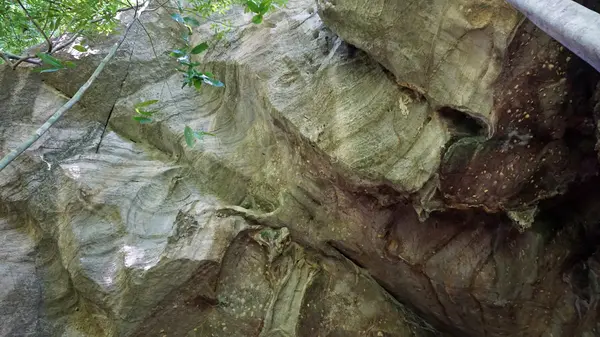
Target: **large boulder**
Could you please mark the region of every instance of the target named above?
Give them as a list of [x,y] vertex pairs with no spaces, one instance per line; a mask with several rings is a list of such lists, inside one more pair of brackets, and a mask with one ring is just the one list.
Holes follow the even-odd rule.
[[[248,27],[228,36],[245,38],[225,59],[214,58],[209,66],[227,85],[225,89],[181,90],[180,75],[165,52],[176,47],[181,29],[165,10],[144,13],[141,22],[135,25],[117,55],[84,98],[38,142],[0,174],[4,263],[2,332],[8,336],[121,336],[142,333],[144,320],[199,273],[207,283],[216,268],[223,273],[241,273],[236,264],[220,265],[224,255],[239,232],[267,224],[234,215],[240,205],[260,213],[280,209],[290,216],[308,219],[313,211],[283,200],[294,193],[305,199],[313,193],[332,193],[328,176],[346,169],[333,169],[331,162],[339,161],[375,180],[393,179],[405,191],[416,191],[435,174],[446,138],[442,120],[432,113],[426,102],[412,99],[385,76],[382,69],[362,53],[350,58],[339,39],[325,29],[308,2],[298,1],[272,17],[278,25],[265,40],[266,27]],[[58,55],[76,61],[78,69],[40,76],[25,69],[2,69],[1,156],[27,138],[54,110],[66,102],[94,70],[117,36],[90,42],[96,53]],[[313,290],[293,301],[295,306],[315,300],[314,309],[332,311],[328,323],[318,317],[303,321],[300,316],[284,324],[288,333],[299,327],[305,335],[320,329],[339,334],[362,331],[425,335],[433,328],[413,326],[413,315],[364,274],[359,284],[343,283],[332,291],[331,305],[320,301],[320,290],[329,288],[322,276],[298,285]],[[326,239],[310,239],[303,244],[337,255],[326,260],[336,280],[356,279],[345,258],[325,246]],[[148,99],[160,99],[160,111],[152,125],[140,125],[131,119],[134,103]],[[184,143],[183,126],[213,131],[216,135],[189,149]],[[272,320],[262,334],[276,334],[278,317],[266,317],[267,311],[257,311],[255,320]],[[383,127],[390,129],[379,137],[387,146],[367,139]],[[361,318],[339,325],[347,311]],[[338,297],[354,303],[355,309],[332,300]],[[233,15],[241,24],[249,20],[238,12]],[[225,307],[224,302],[207,295],[208,301]],[[306,225],[292,229],[295,235],[309,229]],[[255,53],[255,42],[270,53]],[[296,315],[314,314],[298,306]],[[204,39],[211,35],[200,30],[195,38]],[[313,146],[319,142],[330,155]],[[385,155],[391,146],[395,156]],[[267,268],[260,262],[252,268]],[[204,291],[212,293],[209,282]],[[270,290],[279,297],[277,287]],[[229,324],[237,324],[229,315]]]
[[[115,59],[82,100],[33,147],[0,174],[0,255],[1,285],[2,333],[10,336],[431,336],[442,331],[460,336],[590,336],[597,335],[599,206],[597,167],[591,109],[595,74],[528,23],[517,27],[519,16],[504,5],[491,1],[486,8],[511,14],[504,19],[491,15],[486,26],[465,35],[466,48],[447,60],[480,59],[481,50],[470,44],[484,31],[498,49],[488,63],[495,80],[480,76],[481,83],[464,81],[469,104],[441,103],[445,98],[403,83],[388,64],[348,44],[326,28],[311,0],[292,0],[287,7],[267,16],[263,25],[248,25],[250,18],[237,9],[221,18],[236,27],[196,60],[226,84],[224,88],[181,89],[181,77],[167,51],[178,47],[181,29],[164,8],[143,13]],[[25,69],[0,71],[0,150],[0,156],[23,140],[88,78],[117,36],[91,42],[98,53],[59,55],[77,62],[78,68],[40,76]],[[132,119],[136,102],[159,99],[153,123],[141,125]],[[184,126],[214,132],[192,147],[185,145]],[[541,92],[528,118],[509,112],[532,100],[531,95],[541,89],[552,94],[552,102]],[[208,22],[194,31],[193,44],[210,39],[212,26]],[[502,181],[511,191],[490,188],[506,169],[517,172]],[[443,63],[437,79],[453,80],[452,63]],[[445,17],[460,20],[454,1],[448,1]],[[445,39],[466,29],[442,26]],[[524,75],[533,76],[521,92]],[[521,234],[513,222],[525,224]],[[525,182],[538,177],[532,187]],[[533,61],[526,55],[539,52]]]

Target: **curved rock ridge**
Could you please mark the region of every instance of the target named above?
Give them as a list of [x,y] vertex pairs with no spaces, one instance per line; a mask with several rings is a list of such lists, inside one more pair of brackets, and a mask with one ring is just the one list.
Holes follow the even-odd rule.
[[[570,183],[584,180],[597,173],[597,162],[593,157],[593,120],[588,112],[594,107],[593,89],[598,79],[598,73],[529,22],[524,22],[519,14],[503,0],[477,1],[391,1],[370,3],[368,7],[358,0],[318,0],[319,13],[326,24],[344,40],[365,51],[391,71],[399,84],[423,94],[431,107],[443,116],[449,117],[457,123],[463,138],[449,146],[440,169],[440,193],[446,207],[459,208],[474,207],[483,208],[490,212],[506,212],[519,227],[526,228],[532,225],[539,201],[564,193]],[[486,125],[488,133],[477,132],[473,121],[466,123],[463,113]],[[585,0],[582,4],[598,9],[598,3]]]
[[[1,334],[8,336],[514,336],[596,336],[598,331],[600,209],[592,109],[597,75],[529,23],[518,26],[518,16],[481,18],[482,28],[462,39],[470,44],[481,31],[499,48],[489,66],[496,80],[483,76],[477,89],[465,80],[465,92],[476,91],[468,101],[473,112],[453,104],[439,104],[445,98],[397,83],[398,74],[383,61],[349,45],[325,27],[311,0],[291,0],[286,8],[267,16],[263,25],[250,25],[239,11],[226,15],[234,27],[198,61],[227,85],[223,88],[181,89],[181,78],[166,52],[176,47],[181,32],[163,8],[144,13],[119,53],[84,99],[28,152],[0,174],[0,206]],[[30,133],[86,80],[116,37],[93,42],[99,54],[79,57],[77,69],[40,75],[21,70],[0,69],[0,151],[1,156]],[[132,120],[134,103],[158,98],[159,104],[153,123],[141,125]],[[184,143],[183,130],[186,125],[214,133],[191,148]],[[430,11],[431,15],[464,23],[455,1],[448,1],[446,14]],[[492,137],[461,111],[495,123]],[[504,5],[489,0],[477,14],[505,11]],[[193,44],[209,39],[209,23],[195,30]],[[453,53],[435,75],[451,77]],[[454,34],[450,26],[441,25],[441,39]],[[343,39],[363,48],[343,35],[342,29],[330,23]],[[337,0],[329,10],[343,8],[345,1]],[[321,8],[325,24],[332,18]],[[474,47],[460,52],[481,52]],[[512,222],[523,224],[520,232]]]
[[502,69],[503,60],[512,37],[523,17],[503,0],[478,1],[474,0],[394,1],[381,1],[368,4],[355,0],[318,0],[319,11],[325,23],[346,41],[366,51],[393,73],[399,84],[417,91],[426,96],[435,109],[446,107],[465,112],[487,126],[489,136],[496,130],[497,115],[493,109],[494,85]]
[[[1,331],[8,336],[117,336],[134,334],[162,300],[169,301],[169,294],[205,268],[218,268],[225,251],[240,231],[258,226],[256,219],[249,223],[241,217],[227,215],[241,206],[262,211],[285,210],[287,216],[300,219],[315,216],[297,204],[286,207],[290,195],[309,203],[313,193],[332,193],[329,180],[339,179],[329,157],[301,134],[284,114],[295,110],[298,118],[306,111],[322,107],[313,101],[297,100],[287,108],[277,105],[285,103],[268,98],[284,95],[285,91],[266,93],[265,82],[258,78],[260,71],[242,63],[212,62],[216,72],[228,84],[225,90],[206,89],[203,93],[179,89],[179,75],[163,52],[177,46],[169,34],[178,34],[177,26],[164,18],[169,14],[160,10],[144,16],[143,27],[137,24],[118,55],[84,99],[40,141],[1,175],[4,239],[14,238],[20,249],[5,253],[18,262],[6,263],[6,296],[1,297],[3,306],[15,308],[5,313]],[[355,61],[328,49],[327,39],[334,37],[321,26],[318,16],[302,13],[311,6],[301,3],[302,8],[291,6],[279,20],[286,24],[279,31],[299,46],[310,40],[314,49],[310,51],[322,71],[309,79],[314,92],[325,89],[332,81],[339,81],[337,90],[323,97],[323,104],[361,104],[360,113],[370,107],[352,96],[369,89],[372,100],[382,102],[368,119],[345,125],[347,118],[340,118],[335,134],[328,125],[329,150],[358,170],[379,180],[390,174],[408,190],[417,190],[430,178],[439,163],[444,139],[430,142],[438,164],[417,155],[413,148],[431,145],[426,140],[415,146],[409,144],[422,138],[420,129],[444,131],[440,119],[428,120],[427,104],[412,100],[388,80],[381,85],[376,79],[385,76],[379,66],[361,54]],[[20,141],[77,90],[101,59],[103,53],[82,57],[76,70],[40,77],[25,70],[1,70],[5,94],[2,98],[2,155]],[[415,326],[410,315],[371,279],[361,282],[383,297],[377,302],[364,304],[370,311],[364,313],[364,324],[355,323],[344,328],[377,332],[402,329],[426,336],[432,328]],[[361,144],[362,128],[385,116],[387,122],[397,120],[383,113],[397,111],[399,118],[406,119],[407,104],[418,108],[416,127],[393,131],[397,140],[388,142],[400,152],[393,161],[383,157],[378,144],[372,143],[358,151],[343,142]],[[160,98],[161,112],[152,125],[137,125],[131,119],[133,103],[147,98]],[[189,150],[182,138],[183,125],[212,130],[218,135]],[[326,239],[304,244],[328,250],[338,256],[329,262],[334,268],[346,259],[325,245]],[[321,320],[303,322],[303,329],[337,329],[335,325],[319,327]],[[359,296],[361,289],[344,287],[338,296]],[[99,40],[96,48],[103,51],[112,41]],[[339,320],[341,307],[329,309]],[[361,86],[347,93],[346,89],[358,81]],[[305,30],[292,27],[305,19]],[[322,125],[332,123],[333,114],[322,120]],[[406,165],[416,168],[408,173],[400,169]],[[344,78],[356,70],[356,78]],[[146,31],[150,32],[153,40],[150,45]],[[301,93],[287,90],[288,96]]]

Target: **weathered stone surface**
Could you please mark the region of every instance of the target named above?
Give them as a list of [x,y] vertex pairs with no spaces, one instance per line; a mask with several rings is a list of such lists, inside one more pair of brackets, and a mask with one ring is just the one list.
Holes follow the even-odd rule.
[[511,45],[503,72],[497,84],[496,103],[494,108],[499,119],[496,132],[491,139],[475,138],[464,138],[452,145],[446,153],[441,170],[441,190],[449,204],[459,207],[483,207],[491,211],[506,210],[522,211],[535,208],[539,201],[565,192],[571,182],[585,180],[598,173],[597,161],[594,154],[593,117],[590,113],[595,103],[592,90],[600,77],[591,67],[566,50],[530,23],[526,23],[518,31]]
[[[83,100],[37,144],[0,175],[1,271],[2,332],[9,336],[335,336],[428,336],[435,333],[408,310],[413,309],[434,327],[461,336],[593,336],[598,334],[598,189],[591,109],[595,75],[585,75],[586,68],[526,24],[519,29],[532,33],[528,46],[515,37],[496,84],[497,137],[476,137],[480,127],[459,112],[398,86],[378,64],[325,29],[311,1],[295,0],[285,9],[267,16],[264,25],[246,25],[250,17],[230,16],[234,29],[198,60],[226,84],[226,88],[181,89],[181,79],[165,52],[177,46],[178,28],[161,9],[142,15],[143,28],[136,24],[117,59]],[[39,76],[23,70],[0,70],[4,90],[0,95],[0,156],[21,141],[86,79],[114,38],[96,41],[99,54],[81,57],[78,69]],[[560,108],[538,96],[529,123],[503,110],[525,107],[534,91],[560,88],[568,91]],[[493,163],[498,174],[513,164],[517,178],[501,180],[511,186],[511,192],[491,191],[485,165]],[[160,99],[154,123],[139,125],[131,119],[135,102]],[[182,131],[185,125],[217,134],[187,148]],[[503,211],[508,209],[515,219],[527,220],[531,210],[538,210],[531,227],[520,234]],[[542,67],[520,95],[508,93],[532,67]],[[550,62],[570,62],[566,82],[546,71]],[[195,31],[194,43],[208,39],[208,24]],[[532,176],[541,177],[543,188],[524,185]],[[478,191],[475,195],[455,192],[463,186]],[[503,31],[493,23],[481,31]],[[540,60],[524,57],[532,51],[540,53]],[[544,113],[562,122],[545,123]]]
[[496,118],[493,109],[494,84],[501,71],[503,58],[514,31],[522,19],[518,13],[502,0],[472,1],[444,0],[422,1],[417,0],[368,2],[356,0],[318,0],[319,12],[325,23],[346,41],[366,51],[393,73],[399,84],[424,94],[435,109],[447,107],[462,111],[486,124],[490,135],[495,129]]
[[[98,336],[129,335],[167,294],[188,280],[197,270],[220,263],[222,255],[238,232],[251,225],[241,218],[219,215],[225,205],[241,205],[260,212],[278,209],[296,221],[315,216],[321,221],[331,216],[286,203],[292,194],[307,203],[313,193],[332,193],[328,180],[337,174],[330,162],[338,160],[372,178],[396,180],[399,190],[416,191],[432,176],[440,161],[447,131],[423,100],[411,99],[386,77],[380,67],[363,54],[352,57],[326,42],[334,37],[323,28],[318,16],[309,13],[310,5],[300,1],[272,17],[280,23],[272,33],[273,39],[264,39],[266,28],[251,27],[235,32],[243,39],[226,59],[213,58],[209,66],[228,84],[224,90],[206,88],[202,93],[180,89],[179,76],[163,53],[178,43],[166,36],[177,30],[158,18],[166,12],[144,15],[144,28],[135,26],[119,54],[83,101],[10,168],[1,173],[1,199],[11,217],[8,224],[36,234],[25,237],[36,254],[37,271],[26,264],[15,266],[30,272],[21,274],[41,291],[10,290],[3,305],[9,305],[11,296],[28,296],[18,307],[24,310],[36,304],[37,312],[25,320],[20,311],[7,312],[8,331],[16,335],[31,330],[31,335]],[[3,98],[2,155],[21,141],[57,107],[63,103],[91,73],[103,54],[82,57],[78,69],[40,77],[23,70],[2,70],[6,90]],[[150,98],[160,99],[161,111],[152,125],[140,125],[131,120],[133,103]],[[218,135],[191,149],[184,145],[182,134],[184,125],[211,130]],[[410,329],[402,312],[390,313],[384,329]],[[362,142],[382,126],[391,128],[380,136],[388,145]],[[302,133],[290,121],[298,121],[310,116],[326,138],[319,139],[312,124],[298,124]],[[253,43],[268,44],[267,53],[245,61],[254,51]],[[369,329],[374,327],[358,320],[345,329]],[[334,325],[320,327],[308,321],[302,329],[334,329]],[[325,240],[311,240],[303,243],[324,248]],[[95,49],[104,50],[110,41],[99,41]],[[312,147],[317,143],[336,159]],[[294,229],[296,235],[310,228],[303,226]],[[346,289],[346,296],[355,296],[356,289]],[[290,331],[302,322],[286,323]],[[363,320],[374,319],[375,307]],[[396,156],[384,156],[391,146]],[[146,30],[156,41],[148,44]],[[357,93],[369,94],[368,102]],[[33,328],[30,321],[43,321]],[[399,306],[382,300],[390,308]],[[332,109],[321,110],[324,103]]]
[[594,103],[590,90],[598,80],[596,72],[529,22],[519,26],[520,18],[505,1],[416,1],[408,2],[394,1],[375,3],[365,6],[359,1],[350,0],[330,1],[318,1],[319,13],[327,24],[345,40],[365,50],[394,74],[400,84],[424,94],[431,106],[460,124],[465,122],[457,110],[465,113],[487,125],[489,133],[479,136],[476,129],[466,130],[465,138],[450,145],[440,171],[440,191],[446,206],[455,208],[482,207],[491,212],[506,211],[520,227],[531,226],[538,202],[564,192],[571,182],[596,174],[596,160],[590,156],[593,139],[590,132],[593,122],[588,113]]
[[0,289],[0,318],[3,322],[0,326],[0,334],[4,336],[31,336],[35,335],[39,322],[37,315],[39,308],[40,289],[39,285],[40,281],[36,272],[35,259],[35,242],[27,234],[23,227],[19,228],[15,223],[14,216],[8,216],[3,208],[0,212],[0,229],[3,239],[3,244],[0,248],[0,271],[2,287]]
[[[285,227],[280,230],[265,229],[242,232],[229,248],[222,263],[220,274],[206,272],[207,268],[202,270],[182,288],[170,295],[157,309],[154,315],[141,325],[135,336],[149,336],[162,333],[177,336],[401,336],[433,336],[434,330],[425,323],[405,312],[390,296],[385,293],[370,276],[348,262],[344,263],[303,248],[291,240]],[[395,318],[404,316],[410,324]],[[214,293],[207,295],[206,288],[214,289]]]

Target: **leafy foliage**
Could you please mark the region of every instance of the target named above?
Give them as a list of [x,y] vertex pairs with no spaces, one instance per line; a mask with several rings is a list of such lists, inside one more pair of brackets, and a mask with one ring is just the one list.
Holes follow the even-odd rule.
[[209,47],[208,43],[204,42],[192,47],[190,47],[189,43],[192,32],[192,26],[200,25],[194,18],[186,16],[182,16],[184,12],[180,7],[180,13],[176,13],[171,16],[175,21],[187,27],[187,34],[182,38],[186,45],[179,49],[173,50],[169,55],[177,59],[178,62],[181,67],[177,68],[178,71],[183,73],[183,82],[182,89],[186,86],[193,87],[197,89],[200,89],[203,83],[217,87],[223,87],[224,85],[221,81],[217,80],[211,72],[202,72],[196,68],[201,64],[198,62],[192,62],[191,59],[192,55],[200,54],[207,50]]
[[153,114],[157,112],[159,110],[146,110],[147,107],[151,105],[155,104],[159,102],[158,100],[149,100],[141,102],[140,102],[134,105],[134,109],[137,114],[132,118],[140,123],[144,124],[152,122],[151,118]]
[[36,55],[42,60],[43,64],[50,67],[44,68],[34,68],[33,72],[34,71],[42,73],[53,72],[63,69],[70,68],[75,68],[76,64],[71,61],[61,61],[46,53],[37,53]]
[[264,0],[260,1],[256,0],[247,0],[246,3],[247,6],[246,9],[255,14],[252,19],[252,23],[258,24],[262,23],[264,15],[270,10],[277,7],[285,5],[288,2],[285,0]]
[[178,2],[178,12],[171,15],[173,19],[187,28],[187,35],[182,38],[187,46],[171,51],[170,56],[177,58],[178,62],[183,68],[176,69],[183,73],[183,83],[182,88],[186,86],[193,87],[200,89],[202,84],[206,84],[217,87],[224,87],[223,83],[215,78],[213,74],[208,72],[203,72],[197,69],[200,63],[191,61],[191,55],[199,54],[207,50],[209,47],[208,43],[204,42],[192,47],[189,46],[190,37],[193,31],[192,28],[200,23],[193,17],[184,15],[190,13],[206,18],[215,13],[222,14],[229,10],[233,4],[240,4],[245,6],[245,11],[255,13],[251,21],[256,24],[261,23],[265,14],[272,9],[286,4],[288,0],[190,0],[191,10],[183,8],[180,2]]
[[196,139],[201,140],[202,140],[205,135],[216,136],[215,134],[207,132],[201,130],[197,131],[194,131],[191,127],[187,126],[185,126],[184,130],[184,134],[185,140],[187,144],[189,147],[193,147],[195,144]]
[[[0,62],[15,60],[14,68],[22,61],[35,57],[40,60],[33,62],[43,66],[33,70],[42,73],[47,73],[75,67],[72,61],[62,61],[52,56],[53,52],[73,42],[73,39],[61,46],[57,46],[67,34],[84,35],[99,34],[110,34],[117,26],[116,13],[133,8],[131,0],[1,0],[0,5]],[[175,8],[178,12],[172,13],[171,18],[186,28],[187,34],[183,36],[183,46],[170,52],[170,56],[176,59],[178,66],[177,70],[183,74],[182,88],[188,86],[199,90],[203,84],[215,87],[225,87],[211,72],[199,70],[200,63],[192,60],[193,55],[198,55],[208,50],[210,46],[206,41],[194,46],[189,45],[194,28],[200,25],[199,18],[204,20],[215,14],[224,14],[234,5],[243,5],[246,13],[253,13],[252,22],[256,24],[262,23],[264,16],[272,9],[286,4],[288,0],[188,0],[185,9],[181,0],[170,0],[160,5],[167,9]],[[134,105],[135,115],[131,118],[141,124],[151,123],[153,115],[159,110],[148,109],[152,105],[157,104],[159,100],[148,100]],[[197,140],[202,140],[204,136],[215,136],[214,134],[200,130],[193,130],[187,125],[184,130],[184,137],[188,146],[193,147]],[[45,43],[47,48],[45,52],[39,52],[34,56],[30,55],[20,56],[24,51],[41,43]],[[223,27],[230,27],[226,21],[211,25],[217,37],[222,36]],[[72,47],[79,52],[86,52],[87,48],[79,44]],[[176,7],[167,5],[174,2]]]
[[[84,35],[95,33],[109,34],[117,25],[116,14],[119,9],[131,6],[120,0],[2,0],[0,4],[0,50],[16,54],[20,54],[26,49],[45,41],[44,35],[52,40],[58,38],[64,34],[78,32]],[[37,26],[42,29],[41,33]]]

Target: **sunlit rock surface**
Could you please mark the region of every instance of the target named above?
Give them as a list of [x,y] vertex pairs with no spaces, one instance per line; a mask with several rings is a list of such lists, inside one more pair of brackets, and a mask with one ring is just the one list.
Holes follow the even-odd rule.
[[[28,151],[0,174],[0,334],[8,336],[493,336],[594,336],[599,335],[600,213],[594,114],[597,73],[533,26],[499,0],[480,5],[451,1],[404,4],[398,21],[397,1],[359,5],[354,0],[323,1],[291,0],[286,8],[268,15],[262,25],[252,25],[239,9],[228,15],[234,29],[218,41],[210,40],[210,24],[195,29],[193,44],[208,40],[211,48],[197,60],[226,84],[224,88],[181,89],[181,76],[167,52],[178,47],[182,31],[163,9],[144,12],[115,58],[85,97]],[[117,36],[89,43],[97,53],[77,56],[78,68],[40,76],[25,69],[0,69],[0,156],[24,140],[88,78]],[[159,99],[153,123],[141,125],[133,120],[135,102]],[[191,148],[184,143],[184,126],[214,132]]]

